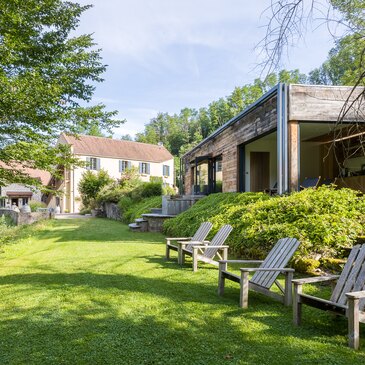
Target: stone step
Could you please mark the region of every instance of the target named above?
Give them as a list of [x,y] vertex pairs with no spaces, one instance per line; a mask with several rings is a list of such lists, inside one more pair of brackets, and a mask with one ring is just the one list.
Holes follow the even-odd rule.
[[147,222],[144,218],[138,218],[134,220],[136,221],[134,222],[138,223],[142,223]]
[[151,208],[150,210],[152,214],[162,214],[162,208]]
[[130,230],[133,231],[139,231],[141,230],[141,226],[138,224],[136,223],[132,223],[128,225]]

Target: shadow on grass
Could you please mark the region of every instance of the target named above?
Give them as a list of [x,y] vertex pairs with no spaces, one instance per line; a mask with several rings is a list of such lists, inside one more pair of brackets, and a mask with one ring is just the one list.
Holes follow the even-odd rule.
[[[290,310],[278,304],[269,305],[253,300],[251,308],[245,311],[222,305],[217,298],[209,300],[207,293],[209,286],[193,283],[174,284],[176,289],[171,288],[172,283],[161,279],[139,278],[128,275],[100,275],[85,273],[67,275],[12,275],[1,278],[1,285],[13,285],[14,291],[18,290],[17,285],[27,284],[44,289],[48,287],[67,286],[87,287],[106,290],[113,288],[119,289],[122,303],[124,291],[140,292],[166,297],[177,303],[173,306],[162,308],[156,313],[148,306],[137,309],[130,307],[130,312],[120,311],[120,307],[98,295],[91,296],[91,303],[81,303],[70,310],[49,308],[47,304],[12,312],[0,322],[1,364],[180,364],[348,364],[363,364],[365,354],[348,350],[343,340],[330,336],[342,326],[327,326],[314,329],[311,325],[299,328],[292,327],[289,314]],[[185,306],[184,301],[204,302],[204,309],[196,314],[191,306]]]
[[117,241],[122,243],[125,242],[140,242],[142,241],[146,243],[162,243],[164,239],[163,235],[159,233],[153,233],[149,232],[143,233],[130,231],[127,225],[120,222],[101,218],[97,218],[93,219],[56,220],[49,223],[51,224],[45,227],[41,230],[35,231],[34,236],[41,238],[45,237],[56,242],[69,242],[76,241],[99,242],[110,242]]

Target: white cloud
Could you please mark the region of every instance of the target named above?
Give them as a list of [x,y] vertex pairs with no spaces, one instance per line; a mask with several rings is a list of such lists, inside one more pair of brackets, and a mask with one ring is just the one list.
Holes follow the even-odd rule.
[[123,112],[119,113],[118,117],[124,119],[124,118],[128,121],[119,127],[114,129],[114,134],[116,138],[126,134],[129,134],[134,137],[136,133],[143,131],[144,125],[150,121],[154,117],[155,117],[159,111],[151,108],[123,108]]
[[[176,44],[194,45],[217,48],[226,48],[233,44],[239,44],[242,40],[242,32],[248,37],[247,24],[257,23],[261,10],[259,10],[266,1],[262,0],[251,2],[246,2],[242,7],[242,0],[202,0],[198,1],[188,0],[182,1],[160,0],[149,1],[143,0],[93,0],[94,8],[84,13],[80,29],[87,31],[90,26],[95,38],[105,51],[131,57],[137,58],[143,55],[158,55],[161,50]],[[241,25],[241,30],[237,27],[235,37],[228,36],[230,32],[230,27],[233,23]],[[83,0],[82,3],[88,3],[91,1]]]

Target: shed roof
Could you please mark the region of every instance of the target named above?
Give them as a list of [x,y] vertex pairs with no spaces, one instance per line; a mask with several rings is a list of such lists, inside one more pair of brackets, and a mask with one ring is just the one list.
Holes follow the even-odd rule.
[[1,161],[0,162],[0,167],[6,169],[15,169],[19,170],[23,173],[28,174],[30,177],[38,179],[41,181],[42,185],[48,185],[50,181],[51,177],[51,176],[50,172],[42,170],[29,168],[27,167],[23,167],[18,163],[14,165],[13,163],[11,166]]

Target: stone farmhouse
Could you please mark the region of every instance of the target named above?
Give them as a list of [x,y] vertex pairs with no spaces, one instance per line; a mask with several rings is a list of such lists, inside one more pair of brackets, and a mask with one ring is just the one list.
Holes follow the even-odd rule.
[[150,181],[150,177],[161,177],[165,186],[173,186],[174,182],[174,162],[173,157],[170,153],[164,146],[100,137],[81,135],[78,138],[64,134],[59,137],[58,143],[69,144],[74,155],[88,164],[85,168],[78,167],[73,169],[64,171],[64,178],[60,181],[54,181],[53,184],[57,190],[59,190],[63,193],[58,197],[53,197],[49,199],[48,205],[52,207],[60,206],[62,212],[74,213],[79,211],[81,203],[80,194],[78,190],[78,185],[82,177],[83,173],[87,170],[97,171],[101,169],[105,170],[112,178],[119,179],[122,172],[131,167],[137,167],[142,181]]
[[[182,157],[182,171],[185,194],[207,194],[217,192],[257,192],[275,188],[279,194],[299,190],[301,182],[306,178],[321,178],[322,183],[336,180],[337,185],[356,189],[365,192],[365,160],[362,142],[365,134],[365,113],[363,100],[358,100],[359,88],[353,92],[351,87],[278,84],[254,103],[226,123]],[[344,105],[351,106],[339,124],[338,119]]]

